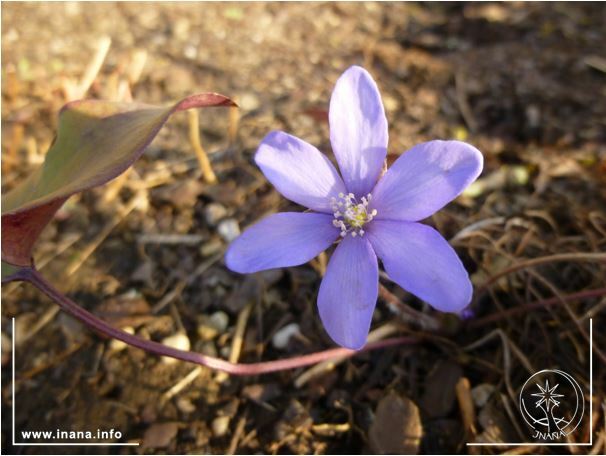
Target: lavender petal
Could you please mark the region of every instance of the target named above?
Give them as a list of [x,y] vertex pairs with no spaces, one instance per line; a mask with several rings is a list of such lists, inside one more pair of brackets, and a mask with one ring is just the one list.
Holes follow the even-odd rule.
[[233,271],[241,273],[251,273],[274,268],[295,266],[308,262],[331,245],[339,235],[339,230],[332,225],[333,215],[313,213],[294,213],[290,212],[270,215],[247,229],[236,239],[232,242],[225,256],[226,266]]
[[375,220],[368,225],[367,235],[376,253],[381,260],[389,277],[406,290],[443,312],[459,312],[470,303],[473,291],[467,272],[455,251],[439,233],[431,227],[417,223],[381,220]]
[[320,287],[318,298],[319,314],[326,330],[332,339],[341,346],[352,349],[360,349],[365,345],[378,294],[378,269],[377,258],[366,238],[354,238],[349,234],[341,242],[330,259],[327,270]]
[[387,121],[379,91],[376,84],[369,73],[361,67],[353,66],[344,72],[337,82],[331,97],[329,115],[331,144],[348,191],[359,197],[363,196],[370,192],[375,184],[381,171],[387,153],[388,135]]
[[416,145],[398,158],[373,189],[373,206],[378,212],[377,218],[388,220],[419,221],[433,214],[455,198],[480,175],[483,165],[483,158],[481,153],[471,145],[458,141],[444,141],[436,140]]
[[294,202],[319,212],[332,213],[330,198],[337,197],[340,192],[345,192],[345,186],[337,171],[328,158],[313,146],[291,135],[279,131],[275,131],[270,133],[264,138],[255,155],[255,161],[267,178],[283,196]]

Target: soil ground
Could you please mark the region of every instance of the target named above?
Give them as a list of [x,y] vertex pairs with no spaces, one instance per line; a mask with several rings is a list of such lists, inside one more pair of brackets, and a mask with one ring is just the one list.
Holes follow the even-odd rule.
[[[439,229],[459,253],[476,286],[473,304],[464,317],[438,316],[449,329],[439,333],[426,330],[380,299],[372,327],[399,322],[398,335],[410,335],[419,343],[361,354],[300,383],[305,369],[249,378],[225,378],[206,369],[195,370],[188,383],[181,383],[197,366],[164,360],[102,338],[55,309],[55,305],[28,285],[2,287],[2,452],[32,454],[57,453],[408,453],[604,453],[605,446],[606,263],[591,261],[588,254],[606,251],[606,8],[603,3],[505,3],[169,3],[2,3],[2,184],[4,193],[40,163],[55,133],[57,114],[106,35],[112,39],[105,61],[86,96],[97,98],[123,98],[125,86],[137,102],[165,103],[196,92],[217,91],[237,100],[241,109],[200,111],[202,143],[210,156],[219,183],[205,185],[187,136],[187,115],[175,115],[124,180],[72,197],[45,231],[35,251],[41,271],[78,303],[116,325],[157,341],[183,331],[193,350],[228,358],[239,318],[246,324],[240,362],[279,359],[333,347],[318,318],[315,303],[322,262],[253,276],[231,274],[222,261],[226,235],[278,210],[300,210],[276,193],[255,167],[251,157],[263,136],[273,129],[285,130],[330,153],[326,108],[335,79],[352,63],[366,66],[379,85],[390,124],[390,161],[416,143],[437,138],[456,138],[472,143],[484,153],[486,167],[477,186],[425,222]],[[592,422],[594,447],[468,447],[465,442],[532,442],[518,409],[517,394],[529,375],[542,369],[561,369],[575,378],[594,407],[566,442],[588,442]],[[119,430],[123,436],[115,442],[140,442],[141,447],[17,447],[11,445],[11,317],[16,317],[16,430]],[[399,300],[428,315],[437,315],[410,294],[382,279]],[[271,342],[283,327],[294,322],[300,332],[278,348]],[[594,318],[593,395],[589,395],[589,318]],[[148,205],[125,214],[129,199],[143,185]],[[520,270],[515,267],[537,257],[548,260]],[[214,332],[208,319],[227,323]],[[139,75],[136,62],[145,62]]]

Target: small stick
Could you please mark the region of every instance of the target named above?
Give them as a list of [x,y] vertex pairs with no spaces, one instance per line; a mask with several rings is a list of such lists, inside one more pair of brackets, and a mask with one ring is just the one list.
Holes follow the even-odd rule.
[[257,431],[258,430],[254,429],[244,436],[244,437],[240,443],[240,446],[244,447],[245,446],[254,438],[257,436]]
[[66,93],[65,94],[69,101],[82,98],[87,92],[97,76],[103,64],[111,45],[111,37],[105,36],[98,41],[96,50],[92,60],[91,60],[79,82],[75,84],[70,83],[66,83],[64,88]]
[[200,138],[199,127],[199,115],[198,110],[194,109],[188,110],[189,126],[189,138],[199,163],[202,173],[204,179],[207,183],[212,184],[216,183],[217,179],[212,168],[211,164],[206,152],[202,146]]
[[331,436],[336,433],[340,433],[349,432],[351,428],[349,421],[345,423],[334,423],[336,424],[329,423],[325,423],[314,425],[312,425],[311,430],[315,433],[321,436]]
[[[304,372],[298,377],[295,379],[294,384],[296,388],[300,388],[312,379],[324,373],[332,370],[348,358],[345,356],[343,357],[335,358],[327,360],[316,365]],[[398,327],[392,323],[388,323],[370,332],[368,336],[368,342],[371,343],[376,342],[398,331]]]
[[322,277],[324,276],[326,272],[327,260],[326,254],[325,252],[321,252],[318,256],[310,261],[310,264],[315,271]]
[[137,242],[141,244],[162,244],[175,245],[179,244],[186,245],[199,245],[205,238],[204,236],[196,234],[143,234],[138,236],[137,237]]
[[[549,288],[558,300],[560,302],[579,331],[588,344],[591,343],[589,335],[579,320],[579,318],[570,307],[559,291],[551,282],[535,271],[532,270],[528,272],[548,288]],[[593,351],[601,358],[602,362],[606,364],[606,355],[595,343],[593,346]]]
[[[63,253],[82,238],[82,233],[75,234],[66,236],[64,240],[57,245],[53,251],[49,254],[43,257],[38,261],[36,261],[38,270],[41,270],[51,261]],[[3,288],[3,292],[4,296],[14,292],[23,282],[12,282]]]
[[89,64],[85,71],[85,72],[78,85],[78,88],[80,92],[80,96],[84,96],[96,78],[103,64],[111,45],[111,39],[109,36],[105,36],[100,38],[97,44],[97,48],[93,59]]
[[103,204],[108,204],[113,203],[118,196],[121,190],[127,181],[129,176],[134,168],[130,167],[123,173],[116,178],[108,184],[107,184],[105,192],[101,195],[100,199]]
[[[252,308],[252,304],[248,303],[240,312],[236,323],[236,327],[229,356],[229,362],[233,363],[237,363],[241,353],[246,327]],[[216,382],[221,383],[227,379],[227,375],[225,372],[221,372],[216,376]]]
[[464,430],[468,439],[476,435],[475,422],[475,410],[471,393],[471,389],[469,379],[466,377],[461,377],[458,381],[455,387],[455,391],[463,423]]
[[523,455],[532,454],[536,451],[536,447],[529,445],[524,445],[516,447],[512,449],[504,452],[503,455]]
[[540,308],[548,307],[559,303],[563,300],[568,301],[573,301],[583,299],[587,299],[606,295],[606,288],[600,288],[598,289],[586,290],[559,297],[554,297],[533,302],[520,306],[502,311],[498,314],[489,315],[485,317],[469,320],[464,325],[470,328],[476,328],[514,316],[522,314],[527,314],[529,310]]
[[74,274],[113,230],[128,214],[138,206],[142,204],[142,200],[144,197],[144,193],[137,193],[129,200],[125,206],[120,209],[116,215],[110,220],[106,224],[101,231],[74,259],[66,268],[66,276],[68,277]]
[[52,321],[57,314],[59,312],[60,308],[56,306],[52,306],[46,310],[40,318],[30,328],[28,332],[23,335],[23,336],[16,340],[16,345],[21,346],[51,321]]
[[193,370],[163,394],[161,399],[163,403],[167,402],[169,400],[173,397],[178,394],[186,387],[191,383],[201,374],[202,370],[202,366],[196,366]]
[[229,107],[229,118],[228,137],[229,147],[233,146],[236,142],[238,129],[240,120],[240,114],[239,110],[237,106]]
[[555,262],[579,261],[584,262],[601,262],[606,263],[606,253],[600,253],[591,252],[587,253],[568,253],[558,254],[535,258],[528,260],[519,262],[493,275],[481,286],[479,288],[476,298],[480,295],[479,291],[483,291],[491,284],[495,282],[502,277],[518,270],[527,268],[541,264]]
[[462,229],[454,236],[450,239],[449,243],[454,243],[459,240],[463,239],[469,236],[476,231],[492,225],[503,224],[507,220],[503,217],[491,217],[493,218],[484,219],[467,226]]
[[237,423],[236,428],[231,439],[229,446],[225,454],[228,455],[234,455],[237,449],[239,440],[243,433],[246,422],[246,416],[242,416]]
[[53,367],[73,354],[82,348],[83,343],[77,343],[68,348],[49,361],[41,365],[36,366],[29,370],[19,375],[19,380],[30,379],[44,371],[48,369]]
[[[507,396],[501,393],[500,396],[505,410],[518,435],[521,439],[525,439],[525,434],[522,430],[519,423],[519,415],[514,414],[510,403]],[[512,402],[515,403],[516,398],[512,398]]]
[[3,154],[2,161],[2,173],[4,177],[9,174],[13,164],[18,161],[17,154],[23,143],[25,129],[23,123],[14,123],[11,133],[11,138],[8,145],[6,154]]
[[180,295],[188,284],[192,283],[195,279],[201,275],[214,264],[223,256],[223,251],[217,253],[198,266],[194,272],[184,279],[180,280],[171,291],[166,294],[159,302],[152,307],[151,312],[154,314],[158,313]]
[[495,329],[474,342],[462,348],[465,351],[472,351],[496,338],[499,338],[501,342],[503,350],[503,363],[505,375],[504,378],[507,391],[511,399],[514,400],[516,396],[510,380],[511,376],[511,352],[515,355],[527,371],[531,374],[537,371],[530,362],[524,355],[521,349],[510,339],[508,337],[505,332],[500,329]]
[[462,73],[455,73],[455,83],[456,97],[460,112],[468,128],[473,132],[477,130],[477,122],[473,114],[473,112],[467,98],[467,96],[464,85]]
[[143,72],[148,55],[146,50],[142,49],[138,49],[133,52],[128,66],[126,71],[128,79],[128,83],[132,86],[136,84],[139,80]]

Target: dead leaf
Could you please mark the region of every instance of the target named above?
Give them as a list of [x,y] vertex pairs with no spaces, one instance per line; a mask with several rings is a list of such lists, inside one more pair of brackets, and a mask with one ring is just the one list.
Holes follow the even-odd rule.
[[205,93],[188,97],[171,106],[163,107],[129,103],[86,100],[70,102],[60,110],[57,136],[46,155],[44,163],[17,186],[2,197],[2,260],[17,266],[29,266],[32,249],[41,232],[68,197],[74,194],[107,182],[128,169],[140,155],[173,113],[191,108],[234,105],[230,99],[218,94]]
[[370,447],[373,452],[379,454],[418,454],[419,446],[423,431],[419,410],[415,403],[406,397],[392,393],[382,398],[377,407],[375,419],[370,427],[369,436]]
[[449,360],[439,362],[430,372],[425,382],[425,390],[420,400],[420,405],[424,412],[431,418],[439,418],[447,416],[454,406],[456,397],[456,385],[462,376],[462,368],[457,364]]
[[176,436],[179,429],[179,423],[175,422],[168,422],[166,423],[157,423],[152,425],[146,430],[143,438],[142,447],[143,449],[152,448],[165,448],[169,446],[172,441]]

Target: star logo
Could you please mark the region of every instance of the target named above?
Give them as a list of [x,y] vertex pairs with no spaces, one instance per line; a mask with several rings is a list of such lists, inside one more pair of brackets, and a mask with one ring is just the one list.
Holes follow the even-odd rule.
[[540,407],[544,402],[547,413],[551,409],[560,405],[560,402],[557,398],[565,397],[563,396],[565,395],[556,393],[555,391],[559,385],[558,383],[550,389],[549,383],[549,379],[545,381],[545,386],[543,387],[538,383],[535,385],[539,388],[540,392],[531,394],[531,396],[537,397],[539,398],[535,404],[536,407]]
[[533,438],[543,441],[555,441],[563,438],[576,430],[581,423],[585,408],[583,392],[579,384],[568,373],[554,369],[544,369],[530,376],[520,390],[519,403],[520,410],[525,421],[534,430]]

